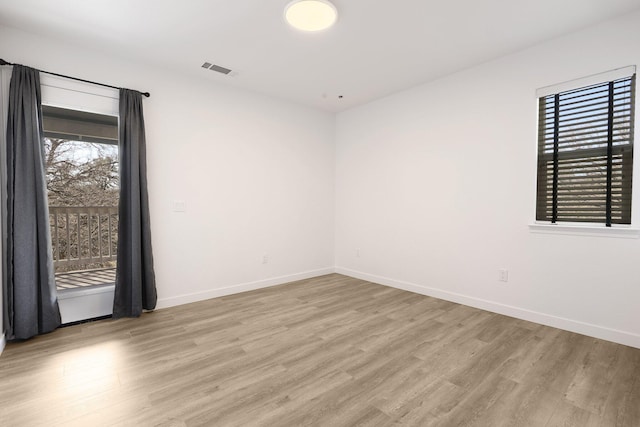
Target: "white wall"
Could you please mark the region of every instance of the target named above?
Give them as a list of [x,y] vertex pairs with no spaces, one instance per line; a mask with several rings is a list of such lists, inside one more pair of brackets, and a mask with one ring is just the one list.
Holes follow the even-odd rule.
[[[334,148],[335,124],[333,115],[212,82],[179,76],[172,73],[42,38],[0,26],[0,53],[6,60],[64,74],[150,92],[152,97],[144,100],[148,157],[148,171],[153,242],[159,301],[158,306],[163,307],[329,272],[333,270],[334,190]],[[186,212],[174,212],[171,205],[175,199],[186,202]],[[270,261],[263,265],[262,258],[267,252]]]
[[[527,226],[534,220],[536,175],[537,88],[640,62],[640,13],[635,13],[482,65],[337,115],[336,182],[336,265],[339,272],[640,347],[640,239],[532,233]],[[634,227],[640,227],[640,174],[636,173],[634,189]],[[499,268],[509,269],[509,283],[498,282]]]

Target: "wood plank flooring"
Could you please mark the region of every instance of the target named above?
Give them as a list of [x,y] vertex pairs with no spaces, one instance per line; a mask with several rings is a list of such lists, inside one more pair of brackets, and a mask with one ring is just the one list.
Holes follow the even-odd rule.
[[148,313],[138,319],[108,320],[67,327],[22,343],[9,343],[0,359],[0,426],[13,426],[467,426],[640,426],[640,350],[551,328],[428,297],[334,274],[312,279]]

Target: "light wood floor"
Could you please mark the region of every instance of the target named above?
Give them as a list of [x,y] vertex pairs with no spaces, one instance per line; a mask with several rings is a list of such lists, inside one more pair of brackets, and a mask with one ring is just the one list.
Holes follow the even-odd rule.
[[9,344],[0,359],[0,426],[253,426],[360,426],[406,425],[411,426],[640,426],[640,350],[334,274],[327,276],[148,313],[139,319],[107,320],[69,327],[19,344]]

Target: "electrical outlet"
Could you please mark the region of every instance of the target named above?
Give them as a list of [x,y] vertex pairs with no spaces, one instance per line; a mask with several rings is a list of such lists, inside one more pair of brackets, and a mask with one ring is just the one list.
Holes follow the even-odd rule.
[[262,258],[262,262],[263,264],[267,264],[269,261],[269,255],[265,253]]
[[500,282],[508,282],[508,270],[506,269],[499,269],[499,275],[498,277]]
[[357,248],[356,251],[356,257],[360,257],[361,256],[361,252],[359,248]]

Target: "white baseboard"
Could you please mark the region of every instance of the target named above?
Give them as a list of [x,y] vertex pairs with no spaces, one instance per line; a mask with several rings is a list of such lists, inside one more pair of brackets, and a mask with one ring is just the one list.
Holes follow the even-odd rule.
[[593,337],[633,347],[640,348],[640,335],[583,322],[529,310],[447,291],[389,278],[370,274],[341,267],[336,267],[335,272],[340,274],[392,287],[417,293],[505,315]]
[[333,273],[336,272],[332,266],[326,268],[277,277],[220,288],[194,293],[165,298],[158,299],[156,306],[157,309],[165,308],[229,295],[268,287],[282,284],[294,281],[307,279]]
[[5,335],[3,332],[2,335],[0,337],[0,355],[1,355],[6,345],[6,342]]

